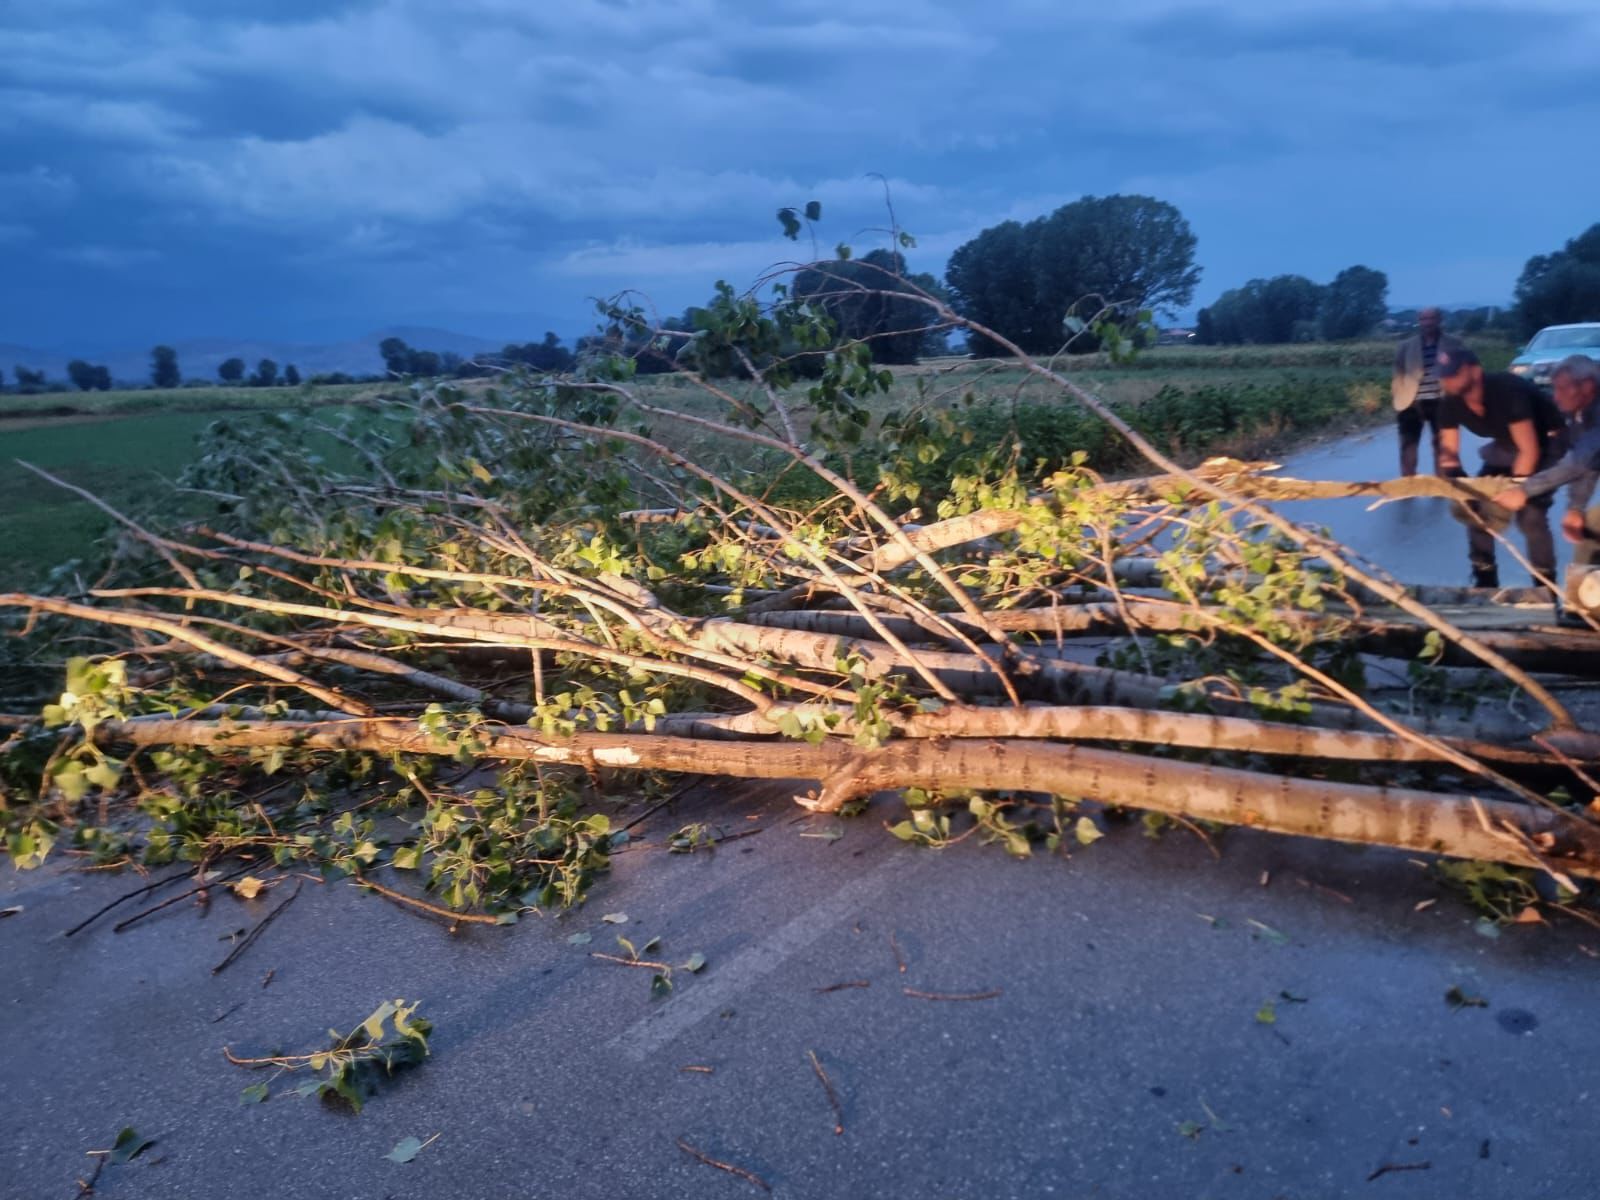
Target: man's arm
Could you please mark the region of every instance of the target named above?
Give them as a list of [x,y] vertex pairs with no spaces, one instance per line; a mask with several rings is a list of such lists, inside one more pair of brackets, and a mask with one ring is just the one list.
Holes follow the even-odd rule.
[[1462,475],[1460,456],[1460,443],[1459,426],[1440,426],[1438,433],[1437,467],[1441,475]]
[[1511,474],[1518,476],[1531,475],[1537,468],[1540,456],[1540,448],[1538,434],[1532,419],[1514,421],[1509,424],[1508,430],[1516,449],[1516,453],[1511,468]]

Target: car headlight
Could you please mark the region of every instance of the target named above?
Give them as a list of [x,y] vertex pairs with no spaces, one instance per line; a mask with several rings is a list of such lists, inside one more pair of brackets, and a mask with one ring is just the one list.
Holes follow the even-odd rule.
[[1510,368],[1512,374],[1520,376],[1527,376],[1532,372],[1532,368],[1529,364],[1519,363],[1513,363]]

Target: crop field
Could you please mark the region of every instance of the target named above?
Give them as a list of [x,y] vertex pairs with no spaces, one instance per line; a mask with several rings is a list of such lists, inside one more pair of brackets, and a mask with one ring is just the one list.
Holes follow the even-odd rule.
[[[38,585],[56,564],[93,556],[95,540],[106,534],[108,519],[85,502],[21,470],[11,460],[29,461],[93,492],[133,515],[181,516],[197,503],[174,489],[173,481],[195,454],[196,438],[209,423],[227,413],[249,421],[251,410],[274,411],[305,403],[343,404],[373,395],[380,389],[371,384],[310,388],[199,388],[0,397],[0,449],[7,466],[0,474],[0,587]],[[1191,460],[1216,452],[1248,457],[1277,452],[1310,438],[1334,436],[1386,419],[1391,342],[1269,347],[1162,347],[1144,352],[1131,364],[1115,365],[1090,355],[1056,363],[1073,381],[1117,404],[1170,452]],[[1055,458],[1085,448],[1103,471],[1131,467],[1121,448],[1053,387],[1006,362],[950,357],[894,369],[895,388],[872,402],[875,412],[924,403],[963,409],[980,441],[1012,438],[1026,458]],[[722,405],[683,377],[657,377],[641,382],[641,394],[665,406],[716,415]],[[713,459],[735,450],[674,436],[681,448]],[[1511,347],[1491,343],[1477,346],[1489,366],[1504,365]],[[752,385],[731,384],[736,393]]]

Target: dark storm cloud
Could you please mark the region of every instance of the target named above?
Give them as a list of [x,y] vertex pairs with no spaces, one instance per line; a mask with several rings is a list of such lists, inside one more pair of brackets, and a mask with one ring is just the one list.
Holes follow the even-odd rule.
[[[400,319],[438,323],[531,311],[557,313],[575,331],[588,294],[641,285],[670,309],[703,297],[719,274],[740,281],[795,248],[778,238],[773,209],[815,197],[825,202],[824,243],[870,240],[887,215],[874,171],[890,176],[898,217],[922,238],[916,265],[937,270],[950,250],[988,223],[1034,216],[1078,195],[1142,189],[1180,205],[1199,233],[1205,297],[1250,275],[1295,270],[1322,277],[1359,260],[1391,271],[1397,299],[1493,299],[1506,296],[1521,260],[1585,228],[1598,169],[1570,156],[1600,120],[1591,67],[1599,41],[1589,4],[1483,5],[1463,12],[1434,1],[1186,4],[1131,0],[1091,17],[1053,0],[858,0],[854,3],[708,0],[371,0],[367,2],[14,0],[0,11],[8,61],[0,80],[0,242],[10,286],[0,298],[0,341],[62,341],[93,325],[94,341],[329,325],[332,335]],[[1527,166],[1562,160],[1559,187]],[[1484,168],[1463,178],[1462,153]]]
[[1587,21],[1576,12],[1550,12],[1488,7],[1380,9],[1357,7],[1317,11],[1284,6],[1281,10],[1258,15],[1234,12],[1224,5],[1212,5],[1151,21],[1141,35],[1152,45],[1172,52],[1217,58],[1257,54],[1326,56],[1336,55],[1401,67],[1442,67],[1503,61],[1508,54],[1540,51],[1583,31]]

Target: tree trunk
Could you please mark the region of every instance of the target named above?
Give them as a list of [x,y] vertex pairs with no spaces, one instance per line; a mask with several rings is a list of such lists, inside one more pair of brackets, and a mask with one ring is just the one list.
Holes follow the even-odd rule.
[[[821,795],[809,805],[824,812],[879,791],[899,788],[1013,790],[1050,794],[1289,834],[1536,867],[1547,864],[1574,875],[1600,878],[1600,830],[1548,810],[1468,796],[1315,781],[1024,739],[897,740],[877,750],[861,750],[833,741],[815,747],[799,741],[750,743],[632,734],[546,738],[528,729],[484,727],[474,731],[487,757],[548,763],[653,770],[754,779],[810,779],[822,783]],[[141,718],[100,725],[95,734],[101,740],[145,746],[203,746],[227,750],[269,746],[454,755],[457,747],[406,722],[361,719],[318,723],[197,721]]]

